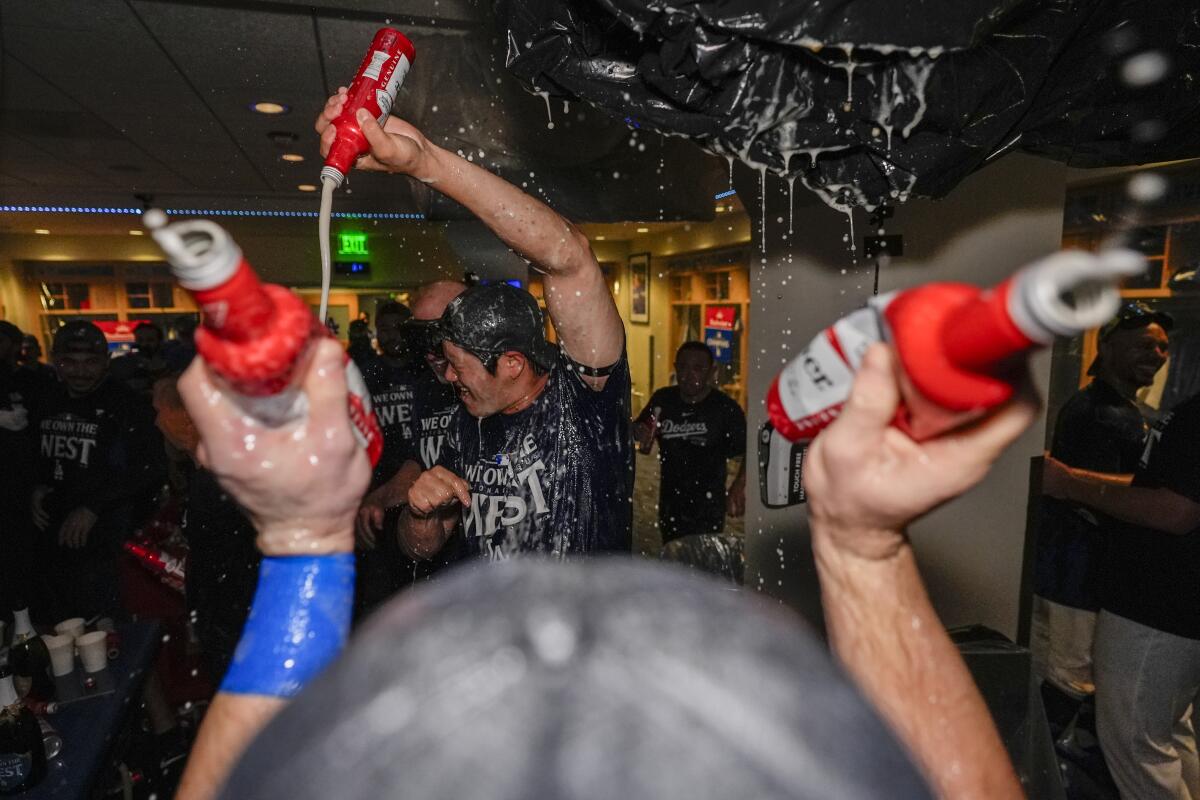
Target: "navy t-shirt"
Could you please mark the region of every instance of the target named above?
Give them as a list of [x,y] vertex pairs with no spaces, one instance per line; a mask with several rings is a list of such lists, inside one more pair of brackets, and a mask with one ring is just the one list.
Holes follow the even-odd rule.
[[[1104,609],[1138,623],[1178,636],[1200,640],[1200,529],[1181,536],[1130,525],[1118,524],[1111,535],[1102,603]],[[1196,456],[1200,442],[1200,399],[1199,395],[1182,404],[1157,424],[1148,439],[1143,460],[1134,477],[1133,486],[1155,488],[1162,487],[1200,503],[1200,459]]]
[[[1042,498],[1042,514],[1035,568],[1035,592],[1046,599],[1075,608],[1094,611],[1100,608],[1106,543],[1114,521],[1102,514],[1062,500]],[[1121,395],[1105,381],[1097,379],[1071,396],[1058,415],[1050,451],[1052,456],[1072,467],[1107,473],[1130,474],[1136,469],[1145,446],[1147,426],[1136,404]]]
[[658,423],[657,435],[661,465],[659,512],[660,530],[665,541],[688,534],[719,532],[723,528],[726,509],[726,459],[745,456],[746,416],[735,400],[714,388],[698,404],[683,401],[678,385],[657,390],[638,418],[639,423],[654,415]]
[[555,557],[630,550],[632,519],[631,497],[633,462],[629,417],[630,378],[627,357],[623,354],[600,392],[589,387],[579,374],[580,367],[561,352],[543,391],[530,407],[511,415],[497,414],[482,420],[472,417],[461,405],[452,415],[438,464],[463,477],[471,487],[472,503],[461,515],[468,552],[492,560],[502,560],[519,553],[546,553]]
[[378,486],[392,477],[411,453],[415,439],[414,410],[415,387],[421,377],[430,371],[422,359],[408,360],[397,364],[378,358],[364,364],[363,377],[371,396],[372,407],[383,435],[383,453],[373,473],[372,487]]
[[426,368],[423,375],[414,383],[413,423],[415,436],[411,443],[412,451],[408,457],[420,463],[423,469],[428,469],[437,464],[453,414],[460,404],[453,386],[440,382],[430,369]]

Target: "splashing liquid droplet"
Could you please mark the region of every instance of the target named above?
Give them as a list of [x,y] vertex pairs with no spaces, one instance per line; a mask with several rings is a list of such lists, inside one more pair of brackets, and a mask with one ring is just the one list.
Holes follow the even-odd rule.
[[766,225],[767,213],[765,193],[767,167],[764,165],[759,167],[760,179],[760,197],[761,203],[760,214],[761,216],[760,227],[761,252],[766,253]]
[[726,155],[725,158],[728,164],[728,188],[731,189],[733,188],[732,182],[734,158],[730,155]]

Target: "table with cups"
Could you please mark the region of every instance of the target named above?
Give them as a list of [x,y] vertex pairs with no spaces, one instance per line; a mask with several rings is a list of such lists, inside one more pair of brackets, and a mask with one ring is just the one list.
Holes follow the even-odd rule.
[[140,693],[156,656],[161,636],[158,622],[138,621],[116,625],[100,619],[96,624],[98,629],[89,631],[82,617],[58,622],[53,633],[42,636],[49,653],[56,694],[52,712],[43,716],[48,765],[47,775],[36,787],[14,796],[24,798],[83,798],[93,796],[100,787],[97,783],[108,761],[118,755],[114,751],[130,709],[139,707]]

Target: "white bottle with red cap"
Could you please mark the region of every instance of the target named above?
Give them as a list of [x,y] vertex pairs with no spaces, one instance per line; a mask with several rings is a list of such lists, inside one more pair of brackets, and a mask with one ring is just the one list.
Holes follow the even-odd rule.
[[[195,332],[197,352],[234,393],[240,406],[252,417],[274,427],[305,416],[308,402],[299,387],[299,377],[313,341],[330,334],[313,316],[305,302],[283,286],[262,283],[228,233],[213,222],[201,219],[168,223],[165,213],[153,208],[144,215],[145,224],[165,254],[180,285],[194,296],[203,313],[202,326]],[[362,376],[348,356],[345,361],[351,419],[357,436],[375,465],[382,450],[382,438]]]
[[1119,281],[1145,271],[1145,257],[1132,251],[1113,249],[1094,254],[1077,251],[1061,251],[1024,268],[992,290],[958,283],[934,283],[873,298],[866,308],[851,313],[820,333],[773,381],[766,399],[768,415],[773,428],[792,442],[811,440],[840,413],[863,355],[872,343],[886,341],[896,350],[903,400],[895,424],[917,441],[927,439],[974,420],[1010,399],[1023,377],[1027,353],[1051,343],[1056,336],[1073,336],[1105,323],[1119,308]]

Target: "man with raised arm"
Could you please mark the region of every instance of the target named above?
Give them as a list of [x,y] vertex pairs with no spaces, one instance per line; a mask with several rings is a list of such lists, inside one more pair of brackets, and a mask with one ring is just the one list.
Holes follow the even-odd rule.
[[[585,234],[553,210],[497,176],[435,145],[409,124],[391,116],[382,129],[365,111],[357,120],[372,149],[356,166],[415,177],[468,209],[544,276],[546,306],[559,338],[558,348],[547,342],[541,309],[530,293],[502,283],[474,286],[450,302],[440,322],[441,348],[448,365],[444,375],[457,391],[462,405],[451,418],[437,465],[421,474],[408,491],[408,505],[400,525],[401,543],[415,557],[431,558],[442,549],[461,519],[468,551],[489,560],[502,560],[519,553],[542,553],[558,557],[630,550],[633,461],[628,412],[630,385],[623,325]],[[344,92],[331,97],[317,124],[324,152],[336,137],[331,125],[345,103]]]

